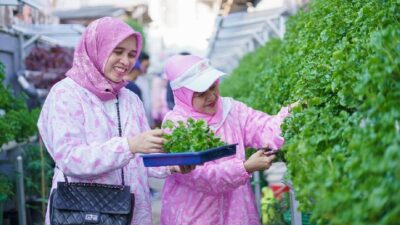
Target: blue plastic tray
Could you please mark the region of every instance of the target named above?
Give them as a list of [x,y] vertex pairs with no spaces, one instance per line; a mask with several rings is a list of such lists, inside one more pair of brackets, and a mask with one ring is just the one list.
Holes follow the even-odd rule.
[[218,159],[224,157],[236,154],[236,144],[231,144],[233,145],[228,145],[210,149],[200,152],[171,153],[150,154],[142,155],[143,160],[146,167],[154,167],[172,165],[195,165],[202,164],[206,162]]

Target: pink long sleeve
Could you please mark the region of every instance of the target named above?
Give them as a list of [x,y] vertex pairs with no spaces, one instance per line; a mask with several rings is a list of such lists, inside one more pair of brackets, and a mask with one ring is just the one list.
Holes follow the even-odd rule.
[[287,107],[283,107],[277,115],[269,115],[263,112],[255,110],[249,107],[242,103],[238,103],[236,107],[238,107],[236,110],[240,113],[238,118],[243,135],[244,139],[244,143],[246,147],[255,147],[253,148],[268,147],[274,149],[279,149],[284,144],[284,140],[281,136],[281,125],[283,121],[289,114]]
[[171,174],[171,173],[168,167],[148,167],[148,173],[149,177],[158,178],[164,178]]
[[212,163],[207,163],[203,166],[197,166],[195,170],[188,174],[174,174],[173,177],[176,181],[182,185],[186,185],[193,190],[210,194],[216,194],[231,191],[246,183],[249,179],[249,175],[244,168],[243,161],[237,158],[230,158],[230,159],[218,163],[210,162]]

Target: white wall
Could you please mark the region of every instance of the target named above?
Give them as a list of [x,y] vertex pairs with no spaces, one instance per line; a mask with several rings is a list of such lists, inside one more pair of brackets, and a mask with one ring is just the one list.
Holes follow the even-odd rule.
[[153,21],[150,25],[148,32],[148,50],[152,58],[152,66],[156,68],[162,68],[163,61],[171,54],[178,53],[182,51],[187,51],[201,56],[205,55],[208,45],[208,39],[212,33],[212,32],[217,14],[210,6],[196,0],[149,0],[149,14]]

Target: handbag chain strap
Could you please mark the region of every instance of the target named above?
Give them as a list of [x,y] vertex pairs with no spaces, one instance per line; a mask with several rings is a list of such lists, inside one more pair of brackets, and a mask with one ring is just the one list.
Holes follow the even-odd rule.
[[[119,99],[117,94],[116,97],[117,100],[116,105],[117,111],[118,125],[118,129],[119,137],[122,137],[122,131],[120,115],[119,104]],[[124,171],[122,167],[121,169],[121,174],[122,186],[126,185],[125,184],[124,177]],[[63,172],[63,174],[66,184],[74,184],[69,182],[67,177]],[[116,186],[114,185],[108,185],[111,186]]]
[[[117,101],[116,104],[117,112],[118,124],[118,128],[119,136],[122,137],[122,132],[121,121],[120,117],[119,102],[118,93],[116,96]],[[121,170],[121,174],[122,186],[126,185],[125,184],[124,179],[124,171],[122,166]]]

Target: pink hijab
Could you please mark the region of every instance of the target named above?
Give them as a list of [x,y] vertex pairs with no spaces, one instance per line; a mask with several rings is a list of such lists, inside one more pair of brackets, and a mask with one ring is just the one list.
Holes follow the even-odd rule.
[[[196,111],[195,110],[192,104],[193,93],[195,92],[185,87],[178,88],[180,89],[173,90],[175,105],[173,109],[176,112],[186,116],[188,115],[196,120],[201,119],[205,120],[210,126],[212,125],[219,124],[223,118],[223,106],[221,97],[219,96],[217,101],[217,112],[213,115],[204,114]],[[165,73],[168,80],[172,81],[181,75],[195,64],[204,59],[198,56],[190,55],[177,55],[171,57],[166,63],[165,69]],[[219,84],[219,80],[215,80],[216,83]]]
[[126,38],[132,35],[136,37],[137,43],[137,56],[139,55],[142,47],[142,39],[141,34],[135,31],[128,25],[119,19],[109,17],[105,17],[96,20],[89,24],[82,36],[78,45],[75,50],[72,68],[65,74],[81,86],[85,88],[94,94],[103,101],[111,100],[116,97],[120,89],[126,85],[126,81],[115,83],[104,76],[104,68],[109,56],[117,45]]

